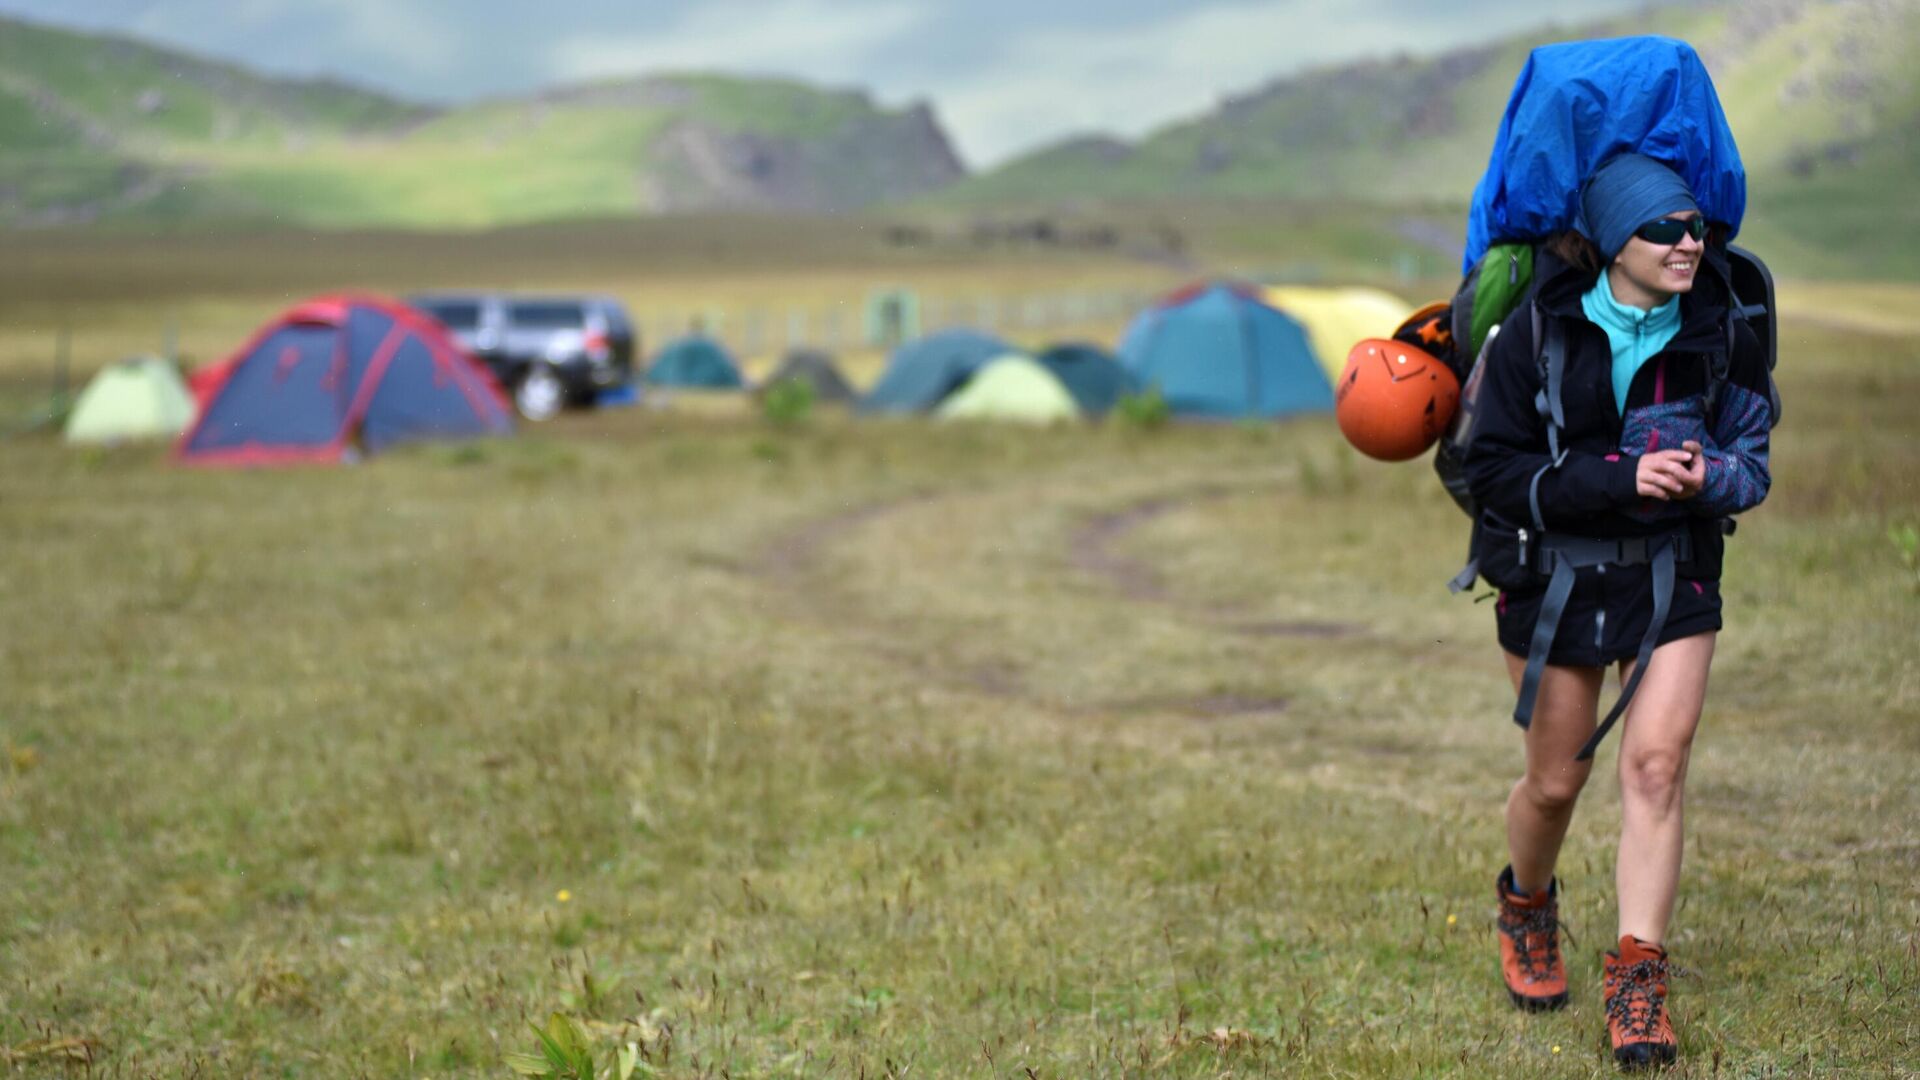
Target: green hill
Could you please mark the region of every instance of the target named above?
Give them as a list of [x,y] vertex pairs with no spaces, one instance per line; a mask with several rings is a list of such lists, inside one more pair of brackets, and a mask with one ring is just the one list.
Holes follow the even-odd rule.
[[909,197],[948,185],[964,174],[942,131],[926,106],[883,111],[859,91],[822,89],[787,81],[679,74],[574,87],[440,111],[328,81],[284,80],[128,40],[0,19],[0,224],[201,219],[327,226],[480,227],[564,218],[691,210],[823,210]]
[[880,109],[863,93],[775,80],[685,74],[602,82],[439,110],[326,80],[278,79],[139,42],[0,19],[0,226],[64,223],[269,223],[329,227],[466,228],[662,212],[833,210],[912,200],[967,216],[988,209],[1146,203],[1160,210],[1213,204],[1385,206],[1408,244],[1443,248],[1480,171],[1512,82],[1532,46],[1574,38],[1660,31],[1694,42],[1712,70],[1753,179],[1746,239],[1796,274],[1920,277],[1920,209],[1905,190],[1920,168],[1920,0],[1770,0],[1765,4],[1674,2],[1606,23],[1526,34],[1443,55],[1379,59],[1283,78],[1133,143],[1103,136],[1071,139],[969,180],[929,108]]
[[1920,257],[1895,246],[1920,233],[1920,218],[1905,190],[1920,163],[1920,83],[1912,72],[1920,47],[1920,0],[1784,0],[1770,4],[1677,4],[1602,24],[1536,33],[1434,57],[1399,57],[1325,69],[1278,81],[1131,144],[1103,137],[1068,140],[961,183],[938,198],[955,205],[1187,198],[1326,199],[1463,206],[1482,170],[1510,88],[1531,47],[1554,41],[1656,31],[1693,42],[1712,71],[1751,176],[1750,242],[1766,244],[1807,273],[1920,272]]

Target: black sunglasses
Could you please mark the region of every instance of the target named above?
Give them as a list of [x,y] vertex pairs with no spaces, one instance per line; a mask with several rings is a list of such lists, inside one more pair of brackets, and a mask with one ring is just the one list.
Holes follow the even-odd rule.
[[1704,217],[1697,216],[1689,219],[1663,218],[1644,224],[1635,231],[1636,236],[1656,245],[1670,246],[1678,243],[1683,236],[1691,236],[1695,241],[1705,240],[1709,227]]

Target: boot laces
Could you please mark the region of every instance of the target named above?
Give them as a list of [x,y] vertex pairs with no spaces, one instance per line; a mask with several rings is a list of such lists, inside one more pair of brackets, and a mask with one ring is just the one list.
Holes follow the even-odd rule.
[[1536,908],[1511,910],[1501,922],[1501,928],[1514,945],[1516,959],[1523,972],[1530,977],[1538,978],[1550,976],[1559,961],[1558,933],[1563,929],[1557,915],[1556,905],[1550,904]]
[[1646,959],[1615,970],[1615,991],[1605,1004],[1608,1016],[1626,1036],[1654,1037],[1664,1008],[1666,965],[1662,959]]

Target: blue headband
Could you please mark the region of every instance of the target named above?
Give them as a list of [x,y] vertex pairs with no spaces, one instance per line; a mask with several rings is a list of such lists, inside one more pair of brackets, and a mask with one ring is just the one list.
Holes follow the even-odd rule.
[[1698,212],[1698,205],[1686,182],[1668,166],[1644,155],[1632,153],[1616,156],[1598,168],[1583,185],[1577,229],[1611,259],[1624,247],[1640,226],[1666,216],[1689,210]]

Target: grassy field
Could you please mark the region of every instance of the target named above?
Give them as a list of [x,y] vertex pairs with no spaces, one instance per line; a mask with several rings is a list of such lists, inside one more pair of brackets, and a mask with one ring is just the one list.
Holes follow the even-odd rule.
[[[1422,465],[1378,466],[1346,452],[1331,424],[1025,431],[818,418],[790,431],[751,418],[630,411],[574,417],[500,443],[419,448],[346,469],[241,474],[176,470],[155,450],[73,453],[42,436],[0,442],[0,1062],[0,1075],[498,1077],[553,1010],[578,1019],[604,1064],[631,1041],[657,1076],[1606,1076],[1597,955],[1610,939],[1614,792],[1598,772],[1563,864],[1575,1001],[1562,1015],[1516,1015],[1497,985],[1491,880],[1503,861],[1499,808],[1519,762],[1487,607],[1445,595],[1466,531]],[[1849,325],[1846,290],[1807,285],[1825,320],[1789,326],[1774,493],[1730,546],[1727,628],[1696,761],[1673,1002],[1689,1076],[1914,1076],[1920,1050],[1920,571],[1891,530],[1920,524],[1920,349]],[[102,305],[130,337],[173,305],[256,321],[356,256],[327,240],[300,272],[212,301],[234,273],[156,242],[99,239],[97,249],[40,250],[7,302],[7,373],[26,386],[25,331],[63,303]],[[1109,264],[895,265],[830,252],[804,277],[772,256],[632,278],[659,288],[784,296],[884,270],[1011,287],[1064,274],[1146,274]],[[366,266],[374,285],[446,265],[447,239]],[[531,259],[528,276],[574,285],[564,252]]]

